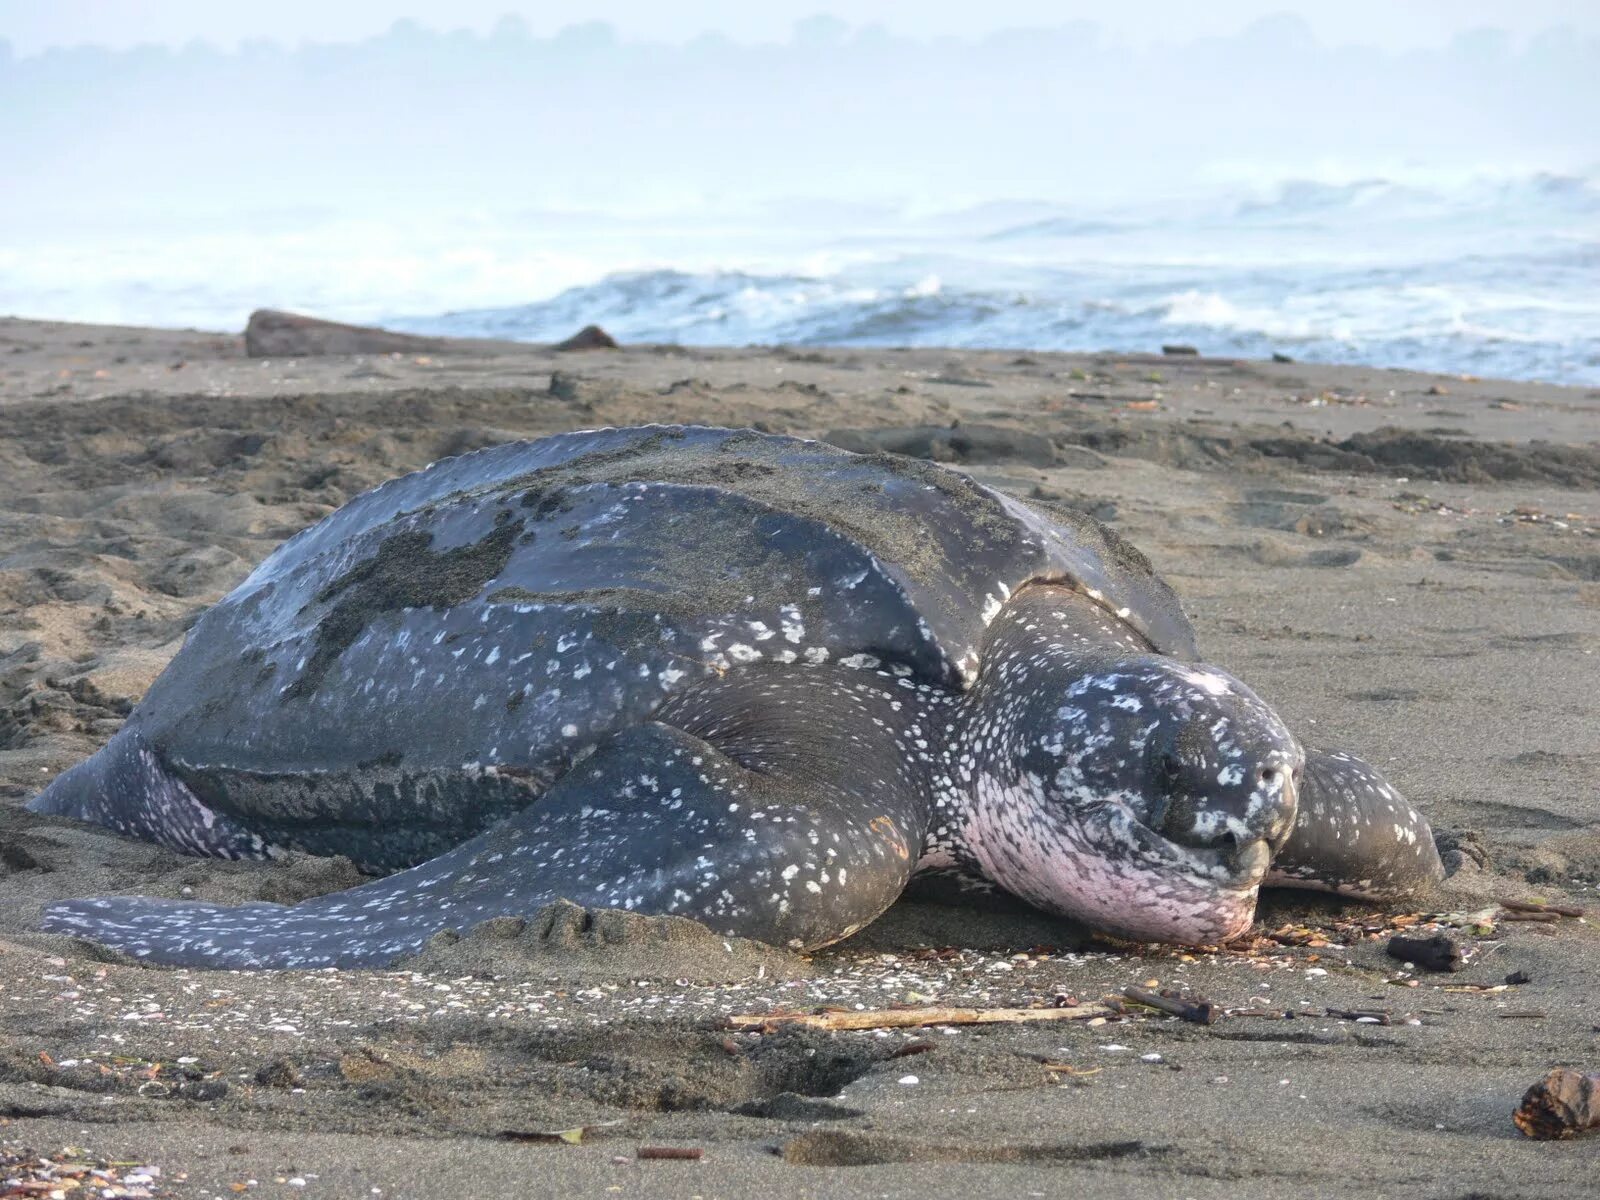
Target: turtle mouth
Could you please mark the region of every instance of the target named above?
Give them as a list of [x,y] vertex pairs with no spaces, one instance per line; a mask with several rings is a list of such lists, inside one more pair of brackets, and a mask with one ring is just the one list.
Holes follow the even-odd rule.
[[1202,878],[1212,885],[1229,890],[1245,890],[1259,886],[1270,866],[1274,851],[1273,843],[1265,837],[1242,840],[1229,836],[1207,846],[1199,846],[1175,839],[1162,829],[1153,827],[1129,810],[1124,810],[1138,852],[1151,867],[1176,869]]

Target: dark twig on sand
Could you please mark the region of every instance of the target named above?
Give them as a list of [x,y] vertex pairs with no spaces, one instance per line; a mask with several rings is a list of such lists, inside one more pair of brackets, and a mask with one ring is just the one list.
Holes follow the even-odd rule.
[[1600,1074],[1587,1074],[1567,1068],[1557,1068],[1527,1091],[1513,1117],[1515,1124],[1527,1136],[1541,1140],[1557,1140],[1600,1129]]
[[1562,918],[1562,914],[1554,912],[1531,911],[1507,911],[1497,914],[1496,920],[1507,922],[1523,922],[1539,924],[1553,924],[1559,922]]
[[704,1153],[703,1149],[696,1147],[643,1146],[637,1149],[635,1158],[643,1160],[677,1160],[690,1161],[702,1159]]
[[1178,1017],[1190,1022],[1208,1025],[1212,1024],[1223,1014],[1221,1008],[1212,1001],[1203,999],[1187,1000],[1170,997],[1143,987],[1129,986],[1121,994],[1128,1000]]
[[899,1009],[827,1012],[810,1014],[797,1013],[737,1014],[726,1017],[725,1027],[738,1031],[772,1032],[783,1026],[800,1026],[830,1030],[858,1030],[946,1025],[964,1025],[1069,1020],[1109,1015],[1112,1010],[1099,1003],[1055,1008],[1007,1008],[985,1009],[932,1007]]
[[1389,940],[1385,951],[1389,956],[1431,971],[1459,971],[1463,964],[1463,952],[1455,941],[1446,935],[1440,934],[1424,938],[1396,935]]

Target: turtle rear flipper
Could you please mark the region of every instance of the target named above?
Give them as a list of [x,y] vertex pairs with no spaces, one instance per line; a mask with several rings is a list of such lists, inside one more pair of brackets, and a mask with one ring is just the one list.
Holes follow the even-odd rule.
[[1324,891],[1383,902],[1399,901],[1423,895],[1444,876],[1443,869],[1428,821],[1371,764],[1345,752],[1307,749],[1295,825],[1265,881],[1266,885]]
[[[910,874],[925,817],[924,795],[908,786],[900,740],[917,719],[917,707],[899,699],[898,681],[868,672],[835,669],[799,672],[811,685],[798,687],[791,672],[782,689],[770,688],[758,673],[692,690],[661,720],[615,733],[524,810],[436,858],[383,879],[290,906],[254,903],[235,907],[134,897],[73,900],[48,908],[44,927],[99,942],[149,962],[218,968],[386,967],[445,930],[464,932],[495,917],[526,917],[559,898],[590,907],[692,917],[720,932],[806,949],[839,940],[879,915],[901,892]],[[802,742],[793,735],[801,724],[811,736]]]

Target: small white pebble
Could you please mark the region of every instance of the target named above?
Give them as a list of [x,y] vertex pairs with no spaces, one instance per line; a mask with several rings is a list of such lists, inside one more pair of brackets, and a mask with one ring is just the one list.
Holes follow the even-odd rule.
[[1141,1061],[1149,1063],[1158,1063],[1163,1061],[1163,1056],[1158,1053],[1149,1053],[1140,1056]]
[[903,1076],[898,1079],[898,1083],[903,1086],[915,1086],[919,1084],[920,1080],[918,1076],[913,1074]]
[[1103,1045],[1099,1048],[1108,1052],[1120,1052],[1129,1049],[1126,1046],[1116,1043]]

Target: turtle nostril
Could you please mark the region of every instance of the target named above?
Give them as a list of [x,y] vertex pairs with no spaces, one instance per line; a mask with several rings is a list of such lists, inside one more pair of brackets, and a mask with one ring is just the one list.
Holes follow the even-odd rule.
[[1270,787],[1278,782],[1282,775],[1281,769],[1272,767],[1262,767],[1257,770],[1256,777],[1259,784]]

